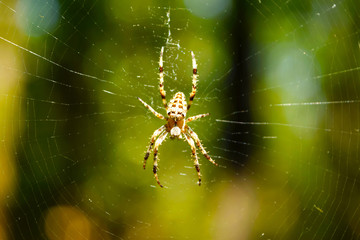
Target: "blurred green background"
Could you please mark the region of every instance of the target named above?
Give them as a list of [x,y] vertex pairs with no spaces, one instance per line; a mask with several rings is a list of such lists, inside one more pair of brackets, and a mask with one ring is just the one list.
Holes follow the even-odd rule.
[[[358,239],[360,234],[359,153],[360,145],[359,92],[359,41],[360,19],[359,3],[355,1],[241,1],[221,0],[131,1],[9,0],[0,2],[0,138],[1,142],[0,171],[0,239]],[[209,117],[190,123],[219,167],[213,165],[199,152],[203,184],[199,188],[189,145],[184,141],[166,139],[159,149],[159,178],[166,187],[162,189],[157,186],[152,173],[152,154],[148,161],[146,170],[142,170],[142,161],[152,133],[164,123],[152,115],[136,98],[141,98],[159,112],[165,115],[158,87],[158,65],[160,50],[164,45],[165,88],[168,100],[178,91],[190,94],[192,70],[190,50],[196,54],[199,76],[198,91],[188,116],[210,112]]]

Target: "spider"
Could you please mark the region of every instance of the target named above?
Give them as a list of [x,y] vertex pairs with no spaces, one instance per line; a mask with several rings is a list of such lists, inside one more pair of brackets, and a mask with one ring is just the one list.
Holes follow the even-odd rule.
[[161,114],[157,112],[149,105],[139,98],[137,99],[158,118],[166,121],[166,124],[155,130],[151,138],[149,146],[144,157],[143,167],[145,170],[146,162],[153,147],[154,157],[153,172],[156,180],[159,186],[163,187],[159,180],[157,173],[158,167],[158,149],[169,133],[171,139],[182,139],[183,135],[191,148],[193,159],[194,157],[194,164],[198,177],[198,185],[201,186],[201,177],[199,163],[195,143],[205,157],[212,163],[217,166],[218,164],[210,157],[201,143],[198,136],[187,124],[192,121],[208,116],[210,113],[202,114],[186,118],[186,114],[189,109],[190,108],[196,93],[197,83],[197,66],[194,53],[191,51],[193,71],[192,84],[192,90],[188,104],[185,99],[185,94],[181,92],[177,92],[168,104],[166,98],[166,93],[164,89],[163,55],[164,51],[164,47],[161,47],[159,66],[160,86],[159,84],[161,98],[164,106],[167,112],[167,117],[165,117]]

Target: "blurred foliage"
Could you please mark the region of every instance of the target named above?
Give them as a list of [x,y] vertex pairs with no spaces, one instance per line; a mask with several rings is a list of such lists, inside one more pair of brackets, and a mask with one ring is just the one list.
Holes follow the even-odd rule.
[[[359,33],[357,4],[352,1],[336,2],[316,1],[170,1],[45,1],[1,1],[0,10],[0,72],[1,167],[0,188],[0,239],[157,239],[161,238],[190,239],[351,239],[360,234],[358,223],[359,133]],[[158,70],[159,52],[164,45],[165,88],[168,100],[178,91],[191,92],[191,50],[195,51],[199,72],[198,91],[188,116],[210,112],[211,116],[189,124],[196,132],[220,167],[213,166],[198,152],[204,184],[199,188],[188,144],[184,141],[166,140],[160,148],[159,178],[167,188],[160,189],[153,178],[151,154],[144,172],[141,163],[151,134],[164,123],[145,109],[136,98],[140,97],[157,111],[164,114],[158,87]]]

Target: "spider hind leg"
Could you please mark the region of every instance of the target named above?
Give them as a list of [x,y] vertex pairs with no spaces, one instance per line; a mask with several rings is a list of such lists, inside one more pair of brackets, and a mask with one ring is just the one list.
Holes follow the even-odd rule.
[[158,157],[157,159],[158,153],[158,149],[159,147],[165,139],[168,133],[166,131],[162,133],[156,141],[155,143],[154,150],[154,159],[153,170],[154,176],[157,182],[160,187],[164,187],[163,186],[160,182],[157,174],[158,166]]
[[144,158],[143,167],[145,170],[146,162],[150,154],[152,147],[154,144],[157,137],[166,129],[165,125],[162,126],[156,130],[154,132],[150,140],[150,143],[148,148],[146,152]]
[[187,130],[191,137],[195,140],[196,144],[201,151],[204,156],[212,163],[217,166],[218,166],[218,165],[209,155],[206,151],[202,144],[201,143],[199,138],[197,134],[196,134],[189,126]]
[[192,154],[194,161],[194,166],[197,172],[198,178],[198,184],[200,187],[201,183],[201,176],[199,163],[198,158],[196,151],[196,147],[194,141],[188,134],[184,134],[187,141],[191,148]]

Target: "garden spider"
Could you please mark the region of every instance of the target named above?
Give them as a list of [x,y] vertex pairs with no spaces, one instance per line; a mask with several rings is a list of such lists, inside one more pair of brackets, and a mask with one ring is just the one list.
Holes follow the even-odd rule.
[[209,113],[197,115],[186,119],[186,114],[190,107],[196,94],[197,74],[197,66],[194,53],[191,51],[193,71],[192,88],[188,104],[185,99],[185,95],[181,92],[177,92],[168,104],[166,100],[166,94],[164,90],[164,86],[163,57],[164,47],[161,47],[159,64],[160,86],[160,95],[161,95],[163,104],[167,112],[167,117],[165,117],[161,114],[157,112],[149,105],[139,98],[137,99],[157,117],[166,121],[166,124],[155,130],[151,138],[150,143],[144,158],[143,168],[145,169],[146,162],[154,144],[154,157],[153,172],[156,180],[160,187],[164,187],[161,184],[157,175],[158,165],[158,149],[169,133],[170,133],[170,138],[175,139],[181,139],[183,135],[190,146],[192,151],[192,155],[194,159],[194,164],[198,177],[198,185],[201,186],[201,177],[199,163],[195,143],[201,151],[204,156],[212,163],[217,166],[217,164],[208,154],[202,145],[198,136],[186,123],[208,116]]

